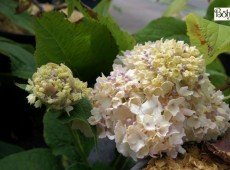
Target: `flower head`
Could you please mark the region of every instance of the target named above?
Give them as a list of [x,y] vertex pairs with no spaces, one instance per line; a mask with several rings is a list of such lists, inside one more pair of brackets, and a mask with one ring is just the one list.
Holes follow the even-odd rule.
[[37,69],[37,72],[33,74],[32,79],[33,80],[29,79],[26,89],[28,91],[31,93],[27,98],[29,103],[35,105],[35,107],[39,107],[43,103],[52,108],[58,110],[65,109],[69,113],[73,109],[72,105],[79,101],[83,97],[91,97],[91,89],[87,87],[87,83],[84,83],[77,78],[74,78],[72,72],[68,67],[63,64],[57,65],[59,64],[49,63],[44,65]]
[[94,88],[92,97],[93,105],[92,116],[88,119],[91,125],[96,125],[100,130],[100,136],[103,137],[107,136],[111,139],[115,139],[118,151],[126,156],[130,156],[135,160],[149,155],[155,157],[165,153],[172,157],[176,157],[178,153],[183,153],[186,151],[182,148],[182,144],[187,141],[198,141],[215,139],[220,135],[224,133],[229,126],[230,114],[230,110],[226,103],[223,102],[223,94],[219,91],[215,91],[214,87],[209,81],[208,76],[205,72],[205,62],[202,56],[198,50],[181,41],[169,40],[161,40],[154,42],[148,42],[143,45],[136,45],[133,50],[125,51],[122,56],[118,56],[120,64],[113,64],[113,70],[108,77],[103,76],[98,78]]

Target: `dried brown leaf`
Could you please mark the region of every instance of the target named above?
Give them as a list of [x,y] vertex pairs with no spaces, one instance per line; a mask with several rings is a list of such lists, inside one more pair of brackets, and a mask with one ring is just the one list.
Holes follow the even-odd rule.
[[211,154],[206,152],[205,150],[200,148],[196,145],[187,144],[186,149],[187,147],[187,153],[184,155],[180,155],[175,159],[168,157],[157,158],[157,159],[154,158],[149,161],[147,167],[141,170],[228,170],[230,169],[230,165],[225,162],[221,160],[216,158],[215,156]]
[[208,149],[209,150],[214,154],[218,156],[225,161],[229,163],[230,163],[230,127],[226,132],[224,136],[220,139],[212,143],[208,142],[207,141],[206,145]]

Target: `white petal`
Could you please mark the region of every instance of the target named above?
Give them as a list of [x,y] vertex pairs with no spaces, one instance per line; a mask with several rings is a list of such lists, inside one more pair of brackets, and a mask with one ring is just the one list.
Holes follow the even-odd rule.
[[118,121],[116,124],[114,132],[115,134],[115,142],[120,144],[121,143],[123,142],[124,137],[126,133],[126,129],[124,125],[123,125],[121,121]]
[[187,125],[192,128],[199,128],[200,127],[200,123],[198,119],[193,119],[195,118],[191,117],[187,119],[186,124]]
[[141,107],[137,105],[133,104],[131,104],[130,107],[130,111],[135,114],[138,115],[142,114]]
[[162,106],[158,99],[158,96],[153,96],[151,100],[147,100],[146,102],[142,104],[141,109],[144,114],[147,114],[156,116],[157,115],[161,115],[162,110],[163,112]]
[[185,116],[182,114],[184,113],[178,112],[175,117],[176,120],[180,122],[183,122],[185,120]]
[[178,97],[180,98],[170,100],[166,107],[166,109],[170,112],[172,112],[170,113],[174,116],[176,116],[176,115],[179,111],[179,105],[185,101],[184,97]]
[[70,116],[69,112],[73,110],[74,108],[71,106],[67,106],[65,109],[65,110],[69,116]]
[[28,102],[30,104],[34,104],[36,99],[36,96],[33,94],[31,94],[27,96]]
[[174,84],[172,82],[168,81],[167,81],[163,83],[162,86],[163,91],[163,95],[167,94],[170,90],[171,91]]
[[185,86],[178,89],[178,85],[177,87],[177,91],[179,95],[184,96],[188,96],[193,94],[193,91],[189,91],[188,88],[188,86]]
[[35,107],[36,108],[42,107],[41,106],[42,104],[40,100],[37,100],[34,105]]
[[147,138],[147,136],[142,132],[141,132],[139,128],[135,126],[129,126],[128,130],[127,131],[127,139],[126,137],[127,142],[130,146],[130,147],[133,151],[138,152],[141,148],[145,146],[145,141]]
[[123,105],[120,105],[118,108],[113,110],[113,114],[112,118],[115,122],[119,120],[124,124],[127,123],[127,119],[131,119],[129,120],[134,121],[134,115],[130,110],[129,108]]
[[144,115],[143,120],[143,125],[146,130],[155,130],[156,129],[156,125],[157,121],[156,117],[149,115],[145,114],[147,115]]
[[182,146],[178,146],[178,152],[182,154],[185,154],[186,152],[186,151]]
[[185,108],[181,108],[180,111],[186,116],[192,116],[195,112],[196,111]]
[[128,143],[118,143],[120,144],[116,144],[116,147],[119,153],[120,153],[126,157],[130,156],[129,155],[129,151],[130,149]]

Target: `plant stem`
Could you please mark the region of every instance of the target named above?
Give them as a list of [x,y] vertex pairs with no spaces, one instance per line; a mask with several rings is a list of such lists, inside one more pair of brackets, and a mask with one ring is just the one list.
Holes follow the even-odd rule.
[[74,3],[77,8],[84,16],[84,17],[89,18],[90,18],[88,14],[85,10],[80,1],[81,0],[75,0]]
[[83,162],[87,167],[90,167],[88,160],[87,161],[87,156],[86,156],[80,140],[79,135],[77,131],[73,129],[72,129],[71,125],[72,127],[72,122],[68,123],[67,125],[73,140],[73,142],[75,146],[75,148],[79,155],[80,155]]
[[128,158],[130,157],[126,158],[121,168],[121,170],[125,170],[126,166],[128,163],[130,158]]
[[114,169],[117,169],[117,167],[121,161],[122,160],[122,156],[123,155],[119,154],[116,159],[112,165],[113,168],[114,166]]

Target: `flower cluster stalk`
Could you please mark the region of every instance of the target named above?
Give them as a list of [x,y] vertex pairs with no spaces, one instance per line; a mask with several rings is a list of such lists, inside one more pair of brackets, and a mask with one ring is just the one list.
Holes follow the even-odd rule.
[[90,165],[87,159],[87,157],[84,151],[81,141],[79,137],[79,135],[78,131],[72,128],[72,122],[70,122],[66,124],[70,133],[70,134],[72,137],[73,142],[76,150],[78,154],[79,155],[80,155],[83,162],[86,167],[90,167]]

